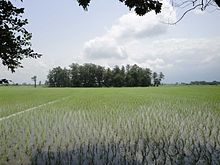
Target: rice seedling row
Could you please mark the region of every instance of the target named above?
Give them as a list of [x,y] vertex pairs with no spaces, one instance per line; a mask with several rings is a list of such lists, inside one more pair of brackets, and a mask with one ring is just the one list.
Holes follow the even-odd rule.
[[220,87],[214,87],[205,88],[195,87],[187,88],[165,87],[163,88],[133,88],[111,89],[66,89],[73,96],[65,100],[39,108],[37,111],[31,111],[5,121],[0,123],[0,164],[219,164],[220,160]]

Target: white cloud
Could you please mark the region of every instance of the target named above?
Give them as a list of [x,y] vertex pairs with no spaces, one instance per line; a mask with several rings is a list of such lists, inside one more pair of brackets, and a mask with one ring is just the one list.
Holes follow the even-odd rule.
[[105,37],[98,37],[94,39],[89,41],[85,44],[84,53],[85,53],[87,58],[92,59],[103,59],[110,58],[123,59],[127,58],[127,54],[123,46],[122,45],[118,45],[113,39]]
[[166,32],[166,26],[163,24],[159,22],[159,17],[157,16],[152,12],[151,12],[146,15],[142,17],[138,16],[133,12],[122,16],[119,20],[117,24],[112,26],[113,27],[109,30],[107,35],[105,36],[113,38],[118,41],[123,41],[127,42],[134,39],[148,38],[154,36],[156,36],[162,34]]
[[157,15],[152,11],[142,17],[138,16],[133,12],[126,14],[119,18],[117,22],[107,31],[105,35],[95,38],[90,40],[85,43],[84,48],[83,54],[86,59],[94,60],[109,59],[113,59],[115,58],[120,59],[124,59],[128,58],[126,47],[136,41],[147,39],[161,35],[166,33],[167,29],[167,25],[161,22],[166,22],[170,19],[175,20],[175,14],[172,8],[168,3],[164,3],[162,13]]
[[198,65],[212,62],[214,63],[220,59],[220,38],[209,38],[203,39],[199,38],[195,39],[189,38],[181,39],[183,38],[177,38],[175,39],[167,39],[154,41],[149,44],[145,44],[144,48],[143,46],[143,42],[136,43],[133,48],[129,48],[133,50],[133,53],[137,52],[141,52],[141,55],[134,55],[133,54],[132,59],[137,61],[139,62],[147,60],[149,60],[162,59],[156,61],[162,61],[165,63],[170,64],[174,64],[172,65],[178,64],[178,65],[186,63],[194,65],[194,64]]
[[[220,64],[220,38],[183,38],[185,37],[178,38],[166,36],[168,32],[168,25],[163,22],[176,22],[176,15],[171,6],[167,3],[163,4],[162,14],[156,15],[152,12],[151,12],[142,17],[137,16],[134,12],[126,14],[119,18],[117,22],[102,36],[100,36],[88,41],[84,44],[83,57],[83,61],[90,62],[111,67],[115,65],[137,64],[143,67],[148,67],[155,71],[163,71],[167,78],[167,82],[174,82],[179,80],[188,81],[198,79],[203,80],[220,79],[220,76],[212,75],[213,71],[220,70],[219,62]],[[165,37],[162,37],[163,33]]]
[[[130,45],[130,51],[131,49],[133,54],[130,58],[138,63],[143,66],[148,66],[152,69],[158,71],[163,71],[167,77],[167,81],[171,82],[180,80],[184,81],[199,80],[220,80],[220,75],[217,74],[217,71],[220,70],[220,37],[215,38],[181,38],[165,39],[161,40],[153,41],[149,44],[143,44],[143,42],[136,43],[132,48]],[[140,55],[134,52],[140,52]]]

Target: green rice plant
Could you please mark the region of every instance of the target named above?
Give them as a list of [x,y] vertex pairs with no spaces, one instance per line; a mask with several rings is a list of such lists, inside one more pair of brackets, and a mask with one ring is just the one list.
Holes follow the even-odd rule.
[[[37,100],[32,100],[27,103],[27,106],[41,104],[51,100],[51,95],[55,94],[54,99],[61,100],[51,104],[45,105],[31,111],[0,121],[0,163],[7,164],[20,161],[20,164],[90,164],[185,164],[218,164],[220,160],[219,154],[220,150],[220,87],[197,87],[178,87],[140,88],[78,89],[41,89],[34,94]],[[10,113],[16,113],[16,104],[10,103]],[[10,88],[9,93],[19,93],[19,90],[15,88]],[[7,107],[6,101],[1,108],[0,104],[0,109]],[[46,93],[45,100],[39,97]],[[72,96],[65,99],[61,99],[67,96]],[[7,88],[2,89],[7,93]],[[28,97],[24,95],[24,100]]]

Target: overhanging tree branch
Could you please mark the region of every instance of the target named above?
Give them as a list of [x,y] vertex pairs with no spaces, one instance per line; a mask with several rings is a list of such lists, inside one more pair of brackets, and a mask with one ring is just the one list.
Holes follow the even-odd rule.
[[[201,7],[200,9],[203,11],[204,10],[209,6],[215,7],[218,8],[220,7],[220,0],[186,0],[182,2],[180,1],[182,0],[171,0],[171,5],[176,8],[184,9],[188,7],[190,8],[188,9],[186,9],[182,15],[176,22],[172,23],[167,23],[169,24],[173,24],[173,25],[177,23],[181,20],[182,20],[185,15],[189,12],[196,9],[196,8]],[[156,15],[157,14],[161,12],[162,3],[162,0],[118,0],[121,2],[125,4],[130,10],[133,8],[137,15],[142,16],[151,11],[155,11]],[[88,9],[89,3],[92,1],[90,0],[77,0],[80,6],[81,6],[86,10]]]
[[[166,24],[174,25],[181,21],[184,17],[187,14],[192,11],[196,9],[200,9],[202,11],[206,10],[206,8],[210,6],[211,7],[216,7],[214,8],[219,9],[218,5],[214,2],[214,0],[187,0],[180,3],[177,2],[177,0],[171,0],[171,3],[174,8],[181,8],[179,9],[183,10],[186,9],[182,14],[181,14],[180,18],[176,19],[178,20],[172,23],[168,23]],[[190,6],[193,6],[189,8],[188,7]],[[217,1],[219,0],[216,0]],[[187,9],[186,8],[187,8],[189,9]]]
[[1,0],[0,3],[0,61],[1,61],[3,65],[7,66],[9,70],[14,73],[17,68],[22,67],[21,62],[24,58],[37,58],[41,57],[41,54],[36,53],[32,50],[31,45],[32,47],[31,42],[32,34],[28,32],[25,28],[25,27],[28,23],[27,19],[22,19],[22,17],[24,13],[24,8],[18,8],[13,5],[10,1],[6,0]]
[[186,14],[200,6],[202,5],[200,4],[199,4],[195,6],[194,7],[189,9],[185,11],[181,17],[175,22],[174,23],[170,23],[168,24],[174,25],[181,21]]

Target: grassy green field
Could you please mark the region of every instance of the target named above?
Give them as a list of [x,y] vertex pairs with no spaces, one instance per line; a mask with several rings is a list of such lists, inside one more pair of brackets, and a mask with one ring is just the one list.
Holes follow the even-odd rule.
[[[220,86],[172,86],[174,87],[142,88],[65,88],[60,89],[56,88],[7,87],[0,87],[0,164],[219,164],[220,160]],[[29,111],[25,111],[31,108],[34,108]]]

